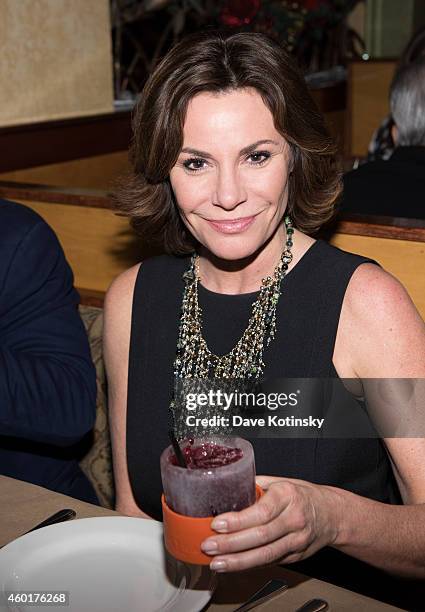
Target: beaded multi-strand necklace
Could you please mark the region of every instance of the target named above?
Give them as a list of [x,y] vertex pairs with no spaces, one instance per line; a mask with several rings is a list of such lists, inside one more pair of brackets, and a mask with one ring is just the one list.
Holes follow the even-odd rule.
[[199,255],[193,254],[190,267],[183,275],[185,285],[183,297],[176,356],[174,363],[175,382],[179,379],[194,378],[203,379],[212,378],[231,379],[261,379],[264,369],[263,352],[276,335],[276,310],[281,291],[281,284],[292,258],[293,235],[294,231],[290,217],[285,217],[286,245],[272,276],[263,277],[259,294],[252,306],[252,313],[247,326],[241,337],[232,350],[223,356],[216,355],[211,352],[202,334],[202,312],[198,301],[199,267]]

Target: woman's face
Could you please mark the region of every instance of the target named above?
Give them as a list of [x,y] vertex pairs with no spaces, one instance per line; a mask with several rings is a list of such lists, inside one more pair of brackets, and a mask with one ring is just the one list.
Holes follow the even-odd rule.
[[274,126],[273,118],[258,92],[252,89],[241,89],[220,94],[202,93],[193,98],[188,106],[184,128],[184,142],[177,161],[170,174],[171,183],[183,221],[191,233],[200,243],[217,257],[228,260],[242,259],[254,254],[271,236],[283,244],[283,230],[281,222],[287,205],[288,179],[291,163],[290,147]]

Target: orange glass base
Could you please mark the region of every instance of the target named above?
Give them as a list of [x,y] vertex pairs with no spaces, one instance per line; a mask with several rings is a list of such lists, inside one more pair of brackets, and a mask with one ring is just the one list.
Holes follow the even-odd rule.
[[[200,547],[202,542],[207,538],[217,533],[209,527],[214,518],[213,516],[205,517],[192,517],[179,514],[173,511],[166,503],[164,495],[162,495],[163,523],[165,545],[169,553],[177,559],[188,563],[204,565],[209,565],[213,557],[203,553]],[[257,501],[264,493],[260,486],[256,484],[256,499]]]

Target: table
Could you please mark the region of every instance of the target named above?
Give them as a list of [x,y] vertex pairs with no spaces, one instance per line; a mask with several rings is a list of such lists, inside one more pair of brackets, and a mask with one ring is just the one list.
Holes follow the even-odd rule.
[[[364,610],[368,612],[393,612],[399,609],[322,581],[304,576],[279,566],[258,569],[238,574],[220,575],[217,589],[205,612],[230,612],[247,599],[271,577],[279,577],[289,582],[290,588],[279,596],[258,608],[258,612],[275,612],[279,610],[293,611],[308,599],[320,597],[329,602],[329,610],[338,612]],[[117,512],[80,501],[70,497],[21,481],[6,477],[0,475],[0,546],[4,545],[16,538],[50,515],[62,508],[73,508],[77,513],[77,519],[101,516],[120,516]]]

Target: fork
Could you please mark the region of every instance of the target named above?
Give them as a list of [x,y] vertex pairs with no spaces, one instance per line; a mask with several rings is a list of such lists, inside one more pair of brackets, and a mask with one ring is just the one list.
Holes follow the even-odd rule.
[[289,585],[284,581],[280,579],[273,579],[269,581],[249,598],[246,602],[234,610],[233,612],[247,612],[264,603],[272,599],[279,594],[287,590]]

